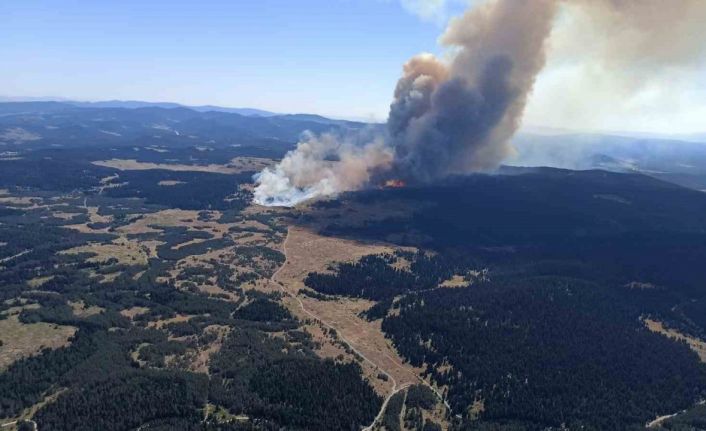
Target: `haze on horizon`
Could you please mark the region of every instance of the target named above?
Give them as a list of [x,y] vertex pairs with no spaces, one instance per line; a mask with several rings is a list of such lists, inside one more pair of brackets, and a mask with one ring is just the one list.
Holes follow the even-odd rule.
[[[0,47],[4,67],[0,71],[0,96],[53,97],[91,101],[115,99],[258,108],[278,112],[306,112],[336,117],[386,121],[391,94],[406,59],[422,51],[445,55],[436,38],[449,19],[465,8],[469,0],[332,0],[310,0],[294,3],[281,0],[266,0],[257,3],[210,0],[200,3],[128,0],[118,3],[24,0],[9,0],[0,4],[0,36],[5,42]],[[636,131],[669,134],[704,133],[703,119],[706,115],[706,54],[696,25],[684,27],[695,48],[665,68],[657,62],[626,66],[617,56],[600,62],[605,45],[600,28],[592,27],[589,19],[561,14],[550,40],[547,66],[539,77],[525,113],[524,125],[579,130],[606,131]],[[690,21],[698,23],[702,16],[693,16]]]

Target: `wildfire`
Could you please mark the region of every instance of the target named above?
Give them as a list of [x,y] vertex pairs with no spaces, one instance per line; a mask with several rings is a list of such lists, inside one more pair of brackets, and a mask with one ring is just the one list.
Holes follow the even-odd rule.
[[406,186],[406,184],[403,180],[397,179],[390,179],[385,182],[384,187],[389,188],[402,188]]

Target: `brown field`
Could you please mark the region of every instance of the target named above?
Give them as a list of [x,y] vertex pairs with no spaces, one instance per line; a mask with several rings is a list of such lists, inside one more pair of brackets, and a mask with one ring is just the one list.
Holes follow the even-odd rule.
[[143,314],[147,313],[149,310],[149,308],[136,306],[121,311],[120,314],[128,318],[132,319],[137,316]]
[[446,280],[439,285],[439,287],[446,288],[454,288],[465,287],[467,283],[464,279],[464,276],[460,275],[455,275],[450,278],[451,279]]
[[277,280],[283,283],[289,288],[297,291],[304,286],[303,280],[309,272],[326,272],[330,264],[338,262],[351,262],[359,260],[363,256],[371,254],[390,253],[394,252],[394,248],[388,245],[380,244],[365,243],[342,239],[322,236],[304,228],[294,226],[289,228],[289,232],[286,243],[287,262],[277,275]]
[[110,283],[115,281],[121,274],[121,272],[114,272],[106,274],[102,274],[94,273],[92,270],[89,277],[99,279],[99,283],[103,284],[104,283]]
[[166,319],[153,321],[148,322],[148,328],[155,328],[160,329],[169,324],[174,323],[186,322],[196,316],[180,314],[174,317]]
[[189,364],[189,370],[193,372],[209,373],[208,365],[211,357],[220,350],[226,337],[230,331],[230,328],[226,326],[212,325],[204,329],[205,332],[215,333],[217,337],[215,340],[202,348],[198,349],[190,359]]
[[[240,297],[238,294],[231,292],[225,290],[215,284],[215,277],[213,277],[214,285],[205,285],[199,286],[199,291],[209,296],[216,295],[220,295],[223,299],[227,299],[229,301],[236,302]],[[226,298],[223,298],[225,296]]]
[[258,171],[267,166],[272,165],[274,161],[269,159],[250,157],[239,157],[231,160],[230,163],[223,165],[219,164],[197,165],[182,164],[160,163],[140,162],[133,159],[114,159],[91,162],[95,165],[117,169],[122,171],[127,170],[165,170],[185,172],[189,171],[194,172],[206,172],[228,174],[234,174],[252,171]]
[[670,338],[680,341],[685,341],[691,349],[697,353],[701,361],[706,363],[706,342],[698,338],[689,336],[672,329],[665,327],[662,322],[646,318],[643,320],[648,329],[653,332],[658,333]]
[[6,196],[2,196],[4,197],[0,197],[0,203],[5,204],[9,206],[19,206],[23,208],[34,208],[38,207],[38,204],[42,202],[42,198],[30,197]]
[[234,173],[227,166],[214,164],[206,165],[167,164],[161,163],[140,162],[133,159],[111,159],[109,160],[97,161],[91,162],[95,165],[117,169],[122,171],[129,170],[165,170],[187,172],[185,171],[200,172],[208,172],[229,174]]
[[100,313],[105,310],[101,307],[95,306],[88,306],[82,301],[71,301],[67,303],[71,306],[73,314],[77,317],[82,318],[89,317]]
[[131,234],[152,233],[159,232],[159,227],[177,227],[181,226],[186,227],[192,230],[202,230],[210,233],[216,238],[221,238],[225,234],[232,225],[217,222],[221,215],[220,211],[211,211],[214,221],[198,221],[199,211],[191,210],[168,209],[153,213],[149,213],[127,225],[117,228],[115,232],[126,234]]
[[28,286],[33,289],[40,287],[47,282],[53,279],[54,277],[52,274],[51,276],[39,277],[34,278],[27,281]]
[[147,265],[150,251],[146,246],[142,246],[139,241],[129,240],[123,237],[120,237],[107,244],[89,244],[82,246],[72,248],[61,252],[63,254],[70,254],[91,253],[95,255],[87,259],[88,262],[105,262],[111,259],[117,259],[117,263],[129,265],[139,265],[143,266]]
[[[320,320],[324,325],[335,329],[339,337],[369,360],[368,364],[375,364],[365,373],[377,375],[376,367],[393,377],[398,387],[419,382],[419,370],[405,363],[381,332],[380,321],[369,322],[357,315],[369,307],[374,303],[360,299],[341,299],[334,301],[320,301],[297,294],[304,285],[303,280],[310,271],[325,271],[330,263],[339,262],[354,261],[368,254],[388,253],[394,251],[390,246],[382,244],[369,244],[335,238],[321,236],[300,227],[290,227],[288,236],[284,244],[284,248],[287,259],[284,265],[273,277],[274,281],[281,284],[288,293],[298,298],[285,301],[289,308],[302,320]],[[375,377],[371,381],[378,390],[389,391],[390,385],[381,385]]]
[[0,339],[3,343],[0,347],[0,370],[4,369],[17,360],[26,357],[39,353],[44,348],[55,349],[69,344],[69,340],[75,333],[77,329],[71,326],[64,326],[46,323],[25,324],[19,321],[18,316],[23,307],[14,307],[4,312],[10,316],[0,322]]
[[[72,225],[65,226],[83,233],[107,232],[109,230],[107,228],[103,229],[93,229],[88,226],[89,223],[109,223],[113,220],[111,216],[105,216],[98,214],[99,208],[97,207],[85,207],[90,220],[86,223]],[[57,217],[63,218],[63,216],[55,215]]]

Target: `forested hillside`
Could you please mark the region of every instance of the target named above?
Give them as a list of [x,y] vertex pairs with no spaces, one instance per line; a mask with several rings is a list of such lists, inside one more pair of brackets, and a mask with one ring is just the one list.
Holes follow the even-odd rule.
[[[204,151],[194,148],[153,150],[143,147],[106,150],[61,148],[23,151],[22,155],[0,161],[0,424],[30,417],[41,430],[200,430],[359,429],[373,422],[382,402],[353,355],[325,359],[320,353],[322,343],[334,343],[333,338],[314,338],[283,304],[280,293],[273,291],[267,280],[284,261],[280,248],[291,212],[251,208],[248,188],[257,166],[270,161],[261,157],[271,150],[252,147]],[[132,160],[124,169],[96,165],[95,160]]]
[[[658,416],[689,408],[706,396],[706,367],[691,346],[650,330],[644,319],[660,321],[670,328],[699,340],[706,335],[702,308],[706,295],[702,282],[706,277],[701,261],[706,257],[706,196],[642,176],[589,172],[538,170],[517,175],[458,179],[439,186],[363,192],[346,196],[340,205],[314,205],[316,216],[307,221],[327,233],[365,239],[380,238],[403,245],[414,245],[428,251],[364,257],[359,262],[338,264],[332,273],[310,273],[306,285],[323,294],[368,298],[378,301],[365,315],[370,319],[382,319],[382,328],[402,354],[442,388],[455,413],[464,417],[463,429],[541,429],[566,426],[571,429],[636,429]],[[360,216],[388,201],[396,208],[406,204],[413,210],[408,215],[376,213],[373,219]],[[354,215],[345,215],[346,208],[355,209]]]

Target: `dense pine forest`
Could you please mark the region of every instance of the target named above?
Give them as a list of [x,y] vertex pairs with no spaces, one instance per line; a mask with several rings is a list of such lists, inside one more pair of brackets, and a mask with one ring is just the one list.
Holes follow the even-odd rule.
[[[702,309],[706,296],[702,283],[706,276],[701,262],[706,255],[706,200],[701,194],[643,177],[598,172],[538,171],[520,175],[458,179],[439,186],[365,192],[346,196],[339,205],[320,205],[312,223],[327,234],[369,239],[382,237],[397,244],[417,246],[430,251],[365,257],[358,262],[337,264],[333,272],[308,274],[307,286],[323,294],[367,298],[378,302],[363,315],[372,320],[382,319],[382,328],[407,361],[426,369],[425,374],[442,387],[454,411],[464,417],[462,429],[637,429],[658,416],[688,409],[706,396],[706,367],[688,345],[648,330],[644,318],[659,319],[669,327],[700,338],[706,335]],[[413,211],[407,216],[378,217],[372,221],[344,223],[340,207],[365,208],[383,202],[408,202]],[[453,287],[438,287],[455,275],[457,282]],[[546,192],[556,197],[550,203],[541,197]]]
[[[703,429],[706,367],[687,340],[706,340],[706,196],[641,175],[534,169],[450,179],[439,183],[359,192],[293,209],[259,209],[251,204],[252,171],[203,172],[204,166],[249,158],[280,158],[288,145],[254,138],[205,147],[189,145],[185,137],[159,135],[171,147],[137,134],[107,147],[75,148],[73,138],[50,147],[29,147],[0,159],[0,326],[31,331],[29,343],[21,344],[6,330],[0,336],[0,419],[31,418],[41,430],[359,430],[373,422],[385,398],[377,386],[393,387],[388,375],[367,365],[329,328],[295,313],[300,308],[270,278],[286,261],[282,246],[290,225],[359,244],[381,244],[392,251],[324,265],[320,271],[302,270],[299,299],[333,307],[343,304],[367,304],[354,310],[362,323],[381,330],[409,368],[440,390],[441,398],[418,380],[391,398],[376,427],[381,430],[634,430],[660,416],[680,413],[660,423],[661,430]],[[113,159],[180,167],[121,170],[93,163]],[[680,340],[657,332],[654,324],[680,335]],[[331,352],[321,353],[325,337],[332,339]]]
[[[288,214],[243,213],[251,197],[238,186],[250,182],[253,172],[233,174],[161,170],[120,171],[91,164],[93,158],[124,155],[146,162],[167,163],[187,162],[224,163],[242,154],[257,156],[266,151],[255,148],[216,150],[208,153],[186,148],[167,155],[144,149],[123,148],[106,155],[106,150],[37,150],[18,160],[0,162],[0,261],[0,321],[26,328],[74,328],[62,347],[37,347],[35,354],[18,358],[0,370],[0,418],[15,418],[35,407],[32,419],[41,430],[281,430],[358,430],[372,422],[382,402],[354,360],[323,360],[316,352],[317,344],[282,303],[280,293],[262,291],[258,284],[285,261],[277,246],[286,232],[281,219]],[[0,333],[0,346],[11,345],[10,334]],[[29,421],[19,427],[33,427]]]

